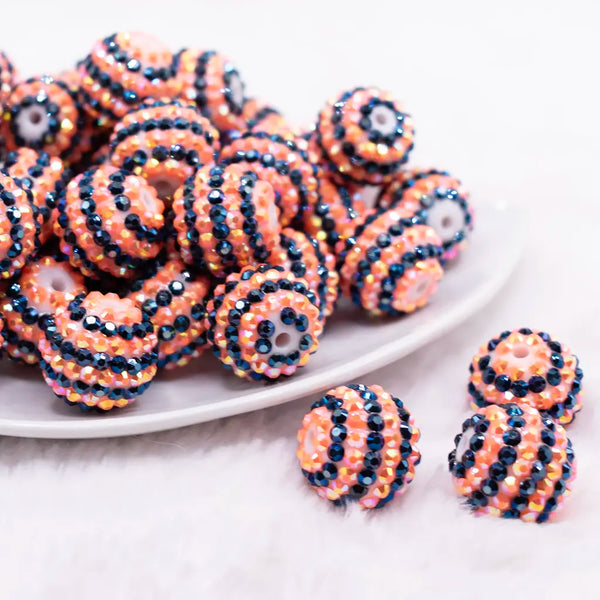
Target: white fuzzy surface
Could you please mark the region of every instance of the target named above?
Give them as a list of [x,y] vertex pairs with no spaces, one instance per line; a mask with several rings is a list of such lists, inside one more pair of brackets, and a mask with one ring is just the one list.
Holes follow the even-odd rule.
[[[2,44],[25,73],[59,69],[81,55],[95,37],[126,27],[155,31],[174,46],[196,45],[220,48],[235,59],[254,92],[271,100],[300,122],[309,122],[325,97],[354,84],[375,82],[403,97],[417,119],[417,163],[442,165],[462,176],[480,202],[489,194],[528,206],[533,219],[527,252],[517,272],[497,299],[462,328],[399,363],[365,378],[364,383],[379,383],[403,399],[422,430],[422,462],[406,495],[375,514],[338,510],[321,501],[306,485],[295,460],[295,432],[312,398],[257,413],[175,431],[131,438],[77,442],[0,439],[0,598],[124,598],[360,599],[598,598],[600,531],[599,411],[595,405],[600,392],[599,279],[598,225],[600,218],[598,171],[600,130],[597,106],[597,10],[594,2],[506,2],[340,3],[310,2],[106,3],[24,2],[3,6]],[[585,373],[585,409],[569,431],[579,460],[579,477],[559,522],[542,526],[471,516],[452,492],[445,459],[467,410],[465,402],[466,365],[479,344],[503,329],[522,326],[545,328],[579,353]],[[178,25],[168,18],[186,7],[192,14]],[[20,25],[26,21],[38,50],[31,49]]]

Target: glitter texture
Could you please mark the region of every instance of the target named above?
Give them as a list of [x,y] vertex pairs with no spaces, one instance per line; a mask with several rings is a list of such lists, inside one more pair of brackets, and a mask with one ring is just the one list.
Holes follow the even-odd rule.
[[546,332],[537,332],[527,328],[523,328],[513,331],[506,331],[482,345],[470,364],[470,376],[468,390],[473,409],[491,404],[504,404],[514,402],[531,406],[545,413],[563,425],[571,423],[582,407],[582,384],[583,372],[580,367],[578,358],[565,346],[553,339]]
[[310,412],[305,415],[297,435],[298,443],[297,455],[303,473],[320,497],[339,504],[349,501],[357,501],[360,507],[366,509],[381,508],[396,496],[403,494],[415,476],[415,467],[419,464],[421,456],[416,444],[421,434],[400,399],[392,396],[380,386],[350,385],[341,386],[329,391],[318,401],[313,404]]
[[576,461],[572,446],[563,427],[548,417],[544,417],[534,408],[527,405],[507,404],[503,406],[491,405],[481,409],[463,423],[462,432],[455,437],[455,448],[449,453],[449,467],[456,491],[467,499],[467,503],[475,513],[481,513],[504,518],[519,518],[527,522],[543,522],[553,519],[563,503],[564,497],[569,494],[576,475]]

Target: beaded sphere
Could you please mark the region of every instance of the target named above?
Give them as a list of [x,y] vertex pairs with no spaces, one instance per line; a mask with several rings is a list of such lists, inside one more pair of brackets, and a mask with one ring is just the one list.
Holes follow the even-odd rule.
[[427,224],[433,227],[442,240],[443,250],[443,260],[454,260],[464,247],[467,237],[473,228],[473,211],[468,201],[469,195],[462,183],[447,172],[433,169],[414,169],[402,173],[382,192],[377,201],[379,208],[386,209],[393,207],[401,208],[422,217]]
[[175,72],[172,54],[169,49],[153,36],[138,32],[120,32],[112,35],[96,43],[91,52],[80,64],[81,84],[80,92],[85,110],[102,125],[114,123],[120,119],[133,107],[139,104],[143,98],[169,96],[172,86]]
[[228,59],[218,52],[188,49],[183,49],[174,56],[174,66],[176,70],[175,81],[175,91],[188,101],[194,102],[203,115],[207,118],[222,132],[245,129],[246,123],[243,115],[244,101],[244,84],[237,69]]
[[157,347],[157,337],[150,319],[128,298],[122,298],[112,293],[91,292],[86,296],[82,294],[71,301],[67,307],[58,307],[53,318],[46,320],[45,337],[40,340],[39,347],[44,378],[55,394],[70,404],[79,404],[82,409],[95,407],[104,410],[126,406],[147,389],[156,373],[158,356]]
[[410,313],[426,304],[437,288],[437,283],[444,274],[439,260],[442,252],[440,239],[432,228],[424,224],[422,219],[400,210],[391,210],[381,214],[373,213],[360,221],[358,227],[351,227],[347,235],[337,243],[336,250],[339,261],[342,292],[374,317],[385,314],[394,315]]
[[6,54],[0,50],[0,106],[4,104],[10,93],[16,78],[16,72],[12,62]]
[[415,473],[415,467],[419,464],[421,456],[416,444],[420,436],[411,416],[399,399],[392,396],[380,386],[351,385],[334,388],[312,405],[310,412],[305,415],[297,437],[299,443],[297,453],[303,473],[320,497],[341,504],[348,500],[356,500],[362,509],[381,508],[396,496],[405,492]]
[[156,190],[161,199],[170,200],[175,192],[195,171],[199,165],[212,163],[215,153],[219,148],[219,133],[206,118],[202,117],[195,108],[178,100],[153,100],[149,99],[128,114],[116,125],[110,140],[111,153],[109,160],[112,165],[124,168],[147,179]]
[[278,221],[279,211],[275,203],[275,196],[272,186],[242,164],[204,166],[176,192],[173,207],[175,216],[174,223],[183,260],[187,263],[199,267],[206,266],[214,276],[221,278],[248,265],[256,265],[267,262],[270,253],[278,243],[280,227]]
[[466,498],[468,504],[475,512],[539,523],[553,519],[558,509],[562,506],[564,497],[569,493],[576,474],[576,463],[572,445],[563,427],[548,417],[543,417],[534,407],[510,403],[503,406],[491,405],[481,409],[463,423],[462,432],[455,437],[455,448],[449,453],[449,466],[457,492]]
[[11,284],[5,293],[0,294],[0,311],[6,318],[5,348],[9,357],[29,365],[33,365],[39,362],[38,344],[43,334],[43,326],[58,306],[68,304],[76,295],[86,292],[83,276],[68,265],[65,257],[55,258],[46,256],[25,266],[18,276]]
[[144,179],[124,170],[108,165],[103,165],[80,174],[69,183],[63,196],[58,203],[58,216],[55,226],[55,233],[59,236],[61,251],[69,257],[71,264],[88,277],[99,279],[104,272],[117,277],[129,279],[139,276],[140,271],[152,259],[157,256],[163,245],[164,206],[154,190]]
[[306,152],[302,151],[294,140],[286,139],[279,135],[270,135],[264,132],[246,132],[223,148],[220,154],[220,160],[226,164],[233,163],[240,163],[257,174],[260,179],[267,181],[273,186],[280,211],[280,222],[283,227],[301,223],[303,209],[309,205],[318,205],[319,198],[318,166],[310,161]]
[[254,380],[272,380],[284,375],[288,376],[307,363],[311,354],[317,350],[319,338],[323,329],[319,313],[319,300],[303,279],[296,278],[292,273],[281,268],[262,264],[258,268],[246,267],[239,273],[230,274],[226,282],[216,287],[213,298],[207,303],[207,320],[208,338],[215,354],[223,364],[238,376]]
[[264,102],[260,100],[252,98],[245,102],[242,115],[245,121],[245,128],[254,132],[262,131],[271,134],[278,134],[286,137],[292,132],[292,128],[283,115],[276,109]]
[[333,249],[339,240],[341,234],[349,228],[350,224],[362,216],[366,216],[366,209],[360,198],[353,198],[346,187],[336,185],[330,178],[323,174],[320,178],[320,198],[311,197],[311,203],[306,206],[303,212],[303,229],[310,235],[320,240],[324,240]]
[[482,345],[470,364],[470,374],[468,390],[471,400],[471,405],[474,409],[492,404],[504,404],[514,402],[531,406],[547,414],[555,420],[564,425],[571,423],[582,407],[582,384],[583,372],[579,366],[579,360],[566,346],[551,338],[549,334],[525,328],[513,331],[506,331]]
[[63,81],[45,75],[37,78],[31,78],[16,84],[6,101],[4,113],[4,133],[7,150],[14,150],[20,147],[27,147],[69,160],[73,159],[73,153],[78,147],[85,123],[84,116],[76,95]]
[[38,211],[33,201],[33,195],[29,190],[20,186],[18,182],[2,170],[0,174],[0,279],[7,279],[13,276],[28,262],[39,247],[39,241],[40,225],[38,221]]
[[318,296],[320,304],[320,315],[323,320],[333,313],[339,294],[339,276],[335,267],[335,258],[324,243],[301,232],[286,227],[281,233],[279,246],[270,254],[269,263],[283,267],[298,277],[305,279],[309,286]]
[[40,243],[43,244],[49,239],[53,232],[53,223],[55,219],[55,211],[58,199],[70,176],[70,172],[65,167],[61,159],[44,152],[39,153],[29,148],[21,148],[7,154],[4,167],[8,174],[16,180],[20,186],[31,191],[34,203],[39,212],[38,219],[41,226],[40,237]]
[[129,295],[150,319],[154,326],[158,337],[158,366],[168,369],[185,366],[194,358],[199,356],[207,346],[205,319],[205,302],[210,290],[210,280],[204,275],[193,275],[179,258],[175,258],[157,263],[156,272],[149,278],[135,282]]
[[316,126],[316,141],[323,158],[340,178],[362,183],[379,184],[391,180],[402,164],[406,162],[413,147],[414,130],[411,118],[389,94],[375,88],[357,88],[342,94],[338,99],[329,103],[320,113]]

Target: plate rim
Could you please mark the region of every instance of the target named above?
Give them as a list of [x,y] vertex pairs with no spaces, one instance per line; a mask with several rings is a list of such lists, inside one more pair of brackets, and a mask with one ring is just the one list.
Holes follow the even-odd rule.
[[501,268],[497,269],[486,285],[477,289],[467,302],[458,303],[433,321],[404,335],[400,347],[393,341],[314,376],[296,380],[292,389],[285,388],[285,399],[278,393],[265,394],[265,387],[257,388],[249,393],[209,404],[159,411],[146,414],[123,414],[105,421],[100,418],[75,420],[71,421],[46,419],[42,421],[17,421],[13,418],[0,418],[0,435],[15,437],[49,439],[89,439],[128,436],[173,429],[263,409],[293,401],[338,385],[346,379],[349,371],[357,378],[390,364],[441,337],[464,322],[468,317],[479,312],[493,299],[515,269],[522,255],[525,243],[520,232],[526,229],[526,214],[522,209],[502,203],[489,204],[491,212],[515,211],[517,232],[513,235],[515,243],[508,246],[507,254]]

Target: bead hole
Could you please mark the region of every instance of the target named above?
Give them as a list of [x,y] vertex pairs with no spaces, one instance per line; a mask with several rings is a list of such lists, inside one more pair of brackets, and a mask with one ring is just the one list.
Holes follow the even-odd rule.
[[513,349],[513,356],[516,358],[521,359],[526,358],[529,354],[529,348],[525,345],[519,345]]
[[53,278],[50,283],[52,289],[56,292],[64,292],[66,289],[66,285],[64,280],[57,278]]
[[39,124],[42,120],[43,116],[43,114],[40,110],[36,109],[29,111],[29,116],[28,114],[29,120],[30,122],[35,125]]
[[447,229],[451,227],[452,225],[452,218],[448,216],[446,216],[442,219],[441,224],[444,229]]
[[172,182],[168,180],[162,179],[156,179],[148,182],[155,189],[158,196],[161,200],[170,199],[173,195],[176,190],[176,185]]
[[275,346],[279,347],[283,347],[288,345],[291,339],[291,335],[285,332],[281,332],[283,333],[278,334],[275,339],[274,342],[275,342]]
[[386,116],[382,113],[381,112],[375,115],[375,122],[379,125],[385,125],[387,122]]

